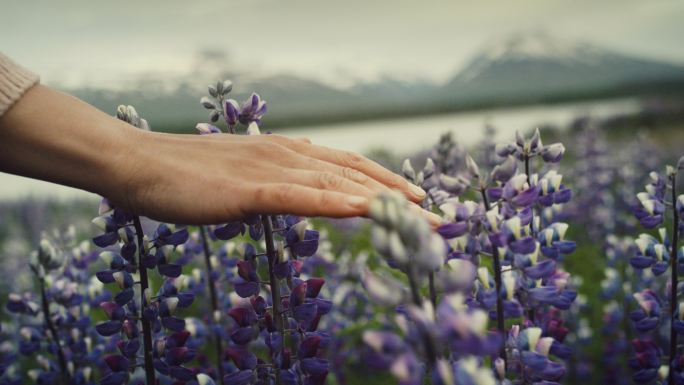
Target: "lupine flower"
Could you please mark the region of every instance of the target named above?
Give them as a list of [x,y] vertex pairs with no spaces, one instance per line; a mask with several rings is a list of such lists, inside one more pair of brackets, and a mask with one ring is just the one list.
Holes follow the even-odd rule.
[[659,225],[663,222],[664,205],[663,201],[665,192],[665,180],[662,176],[655,172],[650,173],[651,182],[646,187],[646,191],[637,194],[638,202],[634,208],[635,215],[642,225],[646,228],[653,228]]
[[658,375],[658,371],[661,367],[660,360],[661,353],[659,348],[653,341],[647,340],[634,340],[633,345],[636,352],[636,357],[629,360],[628,365],[635,371],[633,377],[634,381],[638,383],[647,383],[653,381]]
[[630,314],[630,318],[639,332],[643,333],[654,329],[659,325],[661,308],[660,300],[654,292],[650,290],[646,290],[634,294],[635,299],[639,305],[640,309],[634,311]]
[[[642,234],[634,241],[637,246],[638,253],[630,259],[630,264],[637,269],[651,268],[655,275],[661,275],[668,269],[670,257],[666,244],[659,243],[655,237],[647,234]],[[664,228],[662,232],[663,236],[665,235]]]

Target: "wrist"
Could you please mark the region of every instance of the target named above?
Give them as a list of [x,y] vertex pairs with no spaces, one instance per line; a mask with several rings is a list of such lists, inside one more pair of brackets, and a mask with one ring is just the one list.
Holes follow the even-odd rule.
[[144,159],[147,152],[151,147],[153,133],[139,129],[125,122],[112,118],[115,122],[111,127],[111,134],[101,147],[106,151],[99,156],[99,168],[103,171],[99,173],[99,180],[94,190],[98,194],[112,200],[115,205],[135,210],[135,201],[141,190],[145,179],[143,165],[150,163]]

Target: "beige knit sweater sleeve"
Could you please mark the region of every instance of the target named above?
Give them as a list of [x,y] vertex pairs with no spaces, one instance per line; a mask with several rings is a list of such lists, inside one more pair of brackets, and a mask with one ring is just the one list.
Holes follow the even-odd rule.
[[39,76],[13,62],[12,60],[0,52],[0,117],[10,108],[26,91],[39,82]]

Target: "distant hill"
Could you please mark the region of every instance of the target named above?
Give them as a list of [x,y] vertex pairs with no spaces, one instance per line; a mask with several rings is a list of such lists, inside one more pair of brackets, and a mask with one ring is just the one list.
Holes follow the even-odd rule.
[[578,96],[607,93],[630,93],[640,89],[651,90],[670,85],[684,87],[684,67],[630,56],[609,51],[589,44],[563,41],[544,34],[521,34],[488,47],[474,57],[443,89],[444,96],[454,103],[532,101],[562,98],[566,96]]
[[[485,47],[445,84],[441,85],[418,81],[406,82],[399,79],[387,78],[371,83],[361,83],[349,89],[341,90],[314,80],[290,75],[282,75],[256,78],[245,74],[224,72],[215,78],[231,78],[236,84],[234,98],[242,100],[254,89],[269,103],[269,113],[264,126],[297,125],[336,121],[362,120],[390,116],[442,112],[493,106],[600,97],[654,94],[675,91],[684,94],[684,67],[612,52],[589,44],[563,41],[544,34],[521,34]],[[127,91],[112,91],[92,89],[68,90],[104,110],[113,112],[118,104],[134,104],[156,129],[191,132],[195,122],[206,121],[206,112],[199,105],[198,101],[205,91],[191,76],[178,79],[146,79]],[[176,84],[170,89],[159,84]]]

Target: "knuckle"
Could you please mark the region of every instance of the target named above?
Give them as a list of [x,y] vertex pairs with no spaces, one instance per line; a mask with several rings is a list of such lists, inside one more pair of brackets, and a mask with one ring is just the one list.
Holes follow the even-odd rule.
[[407,184],[406,180],[399,176],[395,174],[393,174],[388,178],[387,183],[387,184],[390,188],[397,189],[401,189],[406,188]]
[[287,152],[287,149],[283,146],[273,141],[266,141],[258,144],[259,153],[267,157],[280,156]]
[[346,151],[344,152],[343,152],[341,156],[342,160],[342,164],[348,167],[355,168],[362,164],[364,160],[363,156],[353,152]]
[[369,180],[369,177],[365,174],[359,171],[349,167],[344,167],[342,171],[342,173],[343,177],[353,181],[357,183],[364,184]]
[[290,184],[286,184],[281,186],[274,190],[273,197],[274,201],[280,205],[284,205],[288,203],[292,200],[294,187]]
[[251,200],[257,206],[269,199],[268,195],[270,190],[267,186],[259,185],[260,186],[255,186],[252,191],[252,193],[253,199]]
[[329,207],[335,203],[332,195],[333,194],[328,191],[323,191],[319,194],[318,201],[320,207],[328,208]]
[[319,188],[326,189],[335,189],[341,186],[342,179],[330,172],[321,172],[316,175],[317,180],[317,184]]
[[264,137],[265,137],[267,141],[269,141],[277,143],[281,145],[288,145],[292,144],[293,140],[287,137],[280,135],[274,134],[270,134],[272,135],[260,135]]

